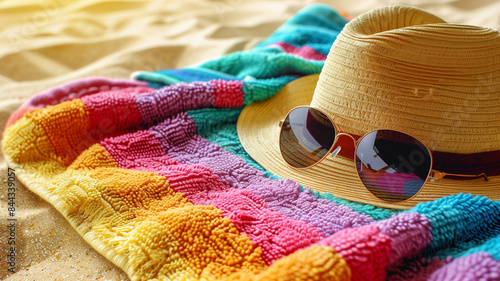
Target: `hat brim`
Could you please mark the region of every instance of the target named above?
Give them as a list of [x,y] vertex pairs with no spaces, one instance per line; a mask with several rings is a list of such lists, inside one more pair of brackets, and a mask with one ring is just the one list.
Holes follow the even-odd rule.
[[432,201],[452,194],[467,193],[485,196],[492,200],[500,200],[500,176],[490,177],[488,182],[482,179],[475,179],[461,180],[444,178],[433,182],[428,181],[417,195],[409,200],[397,203],[385,202],[375,197],[365,188],[357,174],[353,160],[338,155],[334,157],[329,156],[317,165],[311,168],[302,170],[294,169],[283,160],[279,148],[279,121],[284,119],[289,110],[300,105],[309,105],[312,99],[319,75],[309,75],[291,82],[273,97],[265,101],[255,103],[244,108],[239,117],[237,124],[237,129],[240,140],[247,153],[264,168],[276,175],[293,180],[316,191],[330,193],[339,198],[386,208],[409,209],[422,202]]

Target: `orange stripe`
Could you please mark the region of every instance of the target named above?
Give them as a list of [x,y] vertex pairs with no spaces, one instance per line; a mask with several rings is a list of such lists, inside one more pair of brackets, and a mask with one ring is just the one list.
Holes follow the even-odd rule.
[[88,114],[82,101],[76,98],[75,100],[64,102],[55,106],[48,107],[44,109],[34,111],[32,114],[34,122],[38,124],[42,127],[54,148],[58,156],[62,158],[63,164],[68,165],[83,151],[92,145],[95,141],[88,132],[88,127],[89,119]]
[[333,248],[325,246],[313,246],[300,250],[290,255],[276,261],[265,270],[259,274],[253,274],[242,272],[236,273],[223,281],[237,280],[242,281],[260,280],[273,281],[288,280],[292,281],[311,280],[351,281],[351,271],[346,262]]

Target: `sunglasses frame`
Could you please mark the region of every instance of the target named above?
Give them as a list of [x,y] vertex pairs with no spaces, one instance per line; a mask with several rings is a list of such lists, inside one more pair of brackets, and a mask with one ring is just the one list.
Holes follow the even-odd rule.
[[285,160],[284,160],[286,164],[294,169],[300,170],[304,170],[312,168],[317,165],[330,155],[333,157],[337,156],[340,149],[333,150],[340,136],[347,136],[353,141],[354,147],[354,162],[356,162],[357,149],[362,139],[369,134],[374,132],[383,130],[388,131],[392,131],[407,135],[420,142],[430,155],[430,164],[426,179],[418,191],[412,196],[407,199],[400,201],[388,201],[378,197],[370,191],[361,178],[360,173],[359,175],[357,164],[353,163],[356,169],[356,174],[363,185],[368,192],[377,199],[387,203],[395,204],[407,202],[417,196],[422,190],[428,182],[433,182],[447,176],[471,178],[484,178],[485,182],[489,180],[486,174],[482,173],[478,175],[467,175],[448,173],[432,169],[433,165],[433,156],[431,150],[423,143],[412,135],[393,129],[377,129],[369,131],[357,139],[353,135],[346,132],[339,131],[332,118],[320,109],[309,106],[298,106],[293,108],[286,114],[285,119],[280,121],[279,147],[280,153],[283,156],[281,145],[281,132],[283,129],[284,120],[289,116],[292,111],[301,108],[314,109],[326,116],[333,126],[335,132],[335,136],[332,144],[328,151],[325,155],[312,165],[305,167],[294,167]]

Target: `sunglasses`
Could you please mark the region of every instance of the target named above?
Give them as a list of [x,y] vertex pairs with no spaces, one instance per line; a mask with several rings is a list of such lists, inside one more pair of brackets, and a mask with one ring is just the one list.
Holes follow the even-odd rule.
[[280,121],[280,130],[279,145],[282,156],[289,165],[297,169],[307,169],[316,165],[329,155],[335,156],[340,152],[341,146],[337,145],[337,140],[342,136],[347,136],[355,143],[354,158],[357,173],[362,183],[371,194],[384,201],[394,203],[406,201],[417,195],[427,181],[435,181],[446,176],[470,178],[481,178],[488,179],[484,173],[477,175],[466,175],[446,173],[432,169],[433,158],[429,149],[417,139],[405,133],[393,130],[384,129],[372,131],[359,138],[344,132],[339,132],[331,118],[318,109],[305,106],[301,106],[293,109],[289,112],[284,120]]

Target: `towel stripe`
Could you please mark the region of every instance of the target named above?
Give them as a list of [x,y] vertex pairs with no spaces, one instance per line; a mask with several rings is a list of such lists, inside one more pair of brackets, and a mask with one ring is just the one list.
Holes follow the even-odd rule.
[[[206,206],[213,206],[223,211],[224,216],[228,217],[240,232],[245,233],[256,247],[262,247],[264,260],[268,265],[275,260],[291,253],[298,249],[303,248],[324,237],[322,233],[311,225],[300,221],[290,219],[269,209],[264,202],[249,190],[243,190],[233,189],[209,169],[201,165],[183,164],[171,159],[162,152],[160,144],[153,134],[146,131],[138,132],[104,140],[101,144],[117,162],[119,167],[151,171],[166,177],[174,191],[181,192],[194,204]],[[185,145],[190,145],[188,140]]]
[[390,255],[392,248],[391,239],[385,235],[381,233],[379,227],[375,225],[369,225],[361,227],[346,229],[335,234],[317,244],[334,248],[337,253],[344,259],[351,270],[352,274],[351,280],[356,281],[366,280],[367,281],[381,281],[386,279],[386,268],[389,263]]
[[[113,225],[103,226],[100,221],[96,228],[104,238],[107,233],[121,233],[121,235],[107,238],[103,241],[115,245],[116,249],[124,251],[130,248],[141,249],[140,237],[156,236],[161,241],[156,241],[155,252],[168,252],[169,258],[137,250],[136,261],[129,261],[128,267],[134,267],[134,272],[149,264],[154,264],[155,268],[149,274],[158,275],[163,267],[167,268],[176,267],[171,264],[187,263],[189,271],[200,278],[204,276],[211,280],[215,280],[228,274],[239,270],[255,272],[263,268],[264,264],[260,258],[261,250],[256,248],[246,236],[240,234],[230,222],[217,208],[210,206],[195,206],[186,199],[183,194],[172,190],[164,177],[151,172],[120,168],[118,161],[112,168],[112,158],[102,146],[96,144],[80,156],[69,169],[85,170],[85,176],[96,180],[99,184],[107,188],[99,188],[99,194],[114,211],[131,228],[121,227],[121,231],[110,231]],[[158,236],[149,229],[145,228],[136,228],[135,225],[145,222],[149,226],[152,222],[165,236]],[[94,165],[101,162],[109,164],[93,170]],[[171,258],[177,255],[179,260]],[[136,232],[143,230],[142,234]]]

